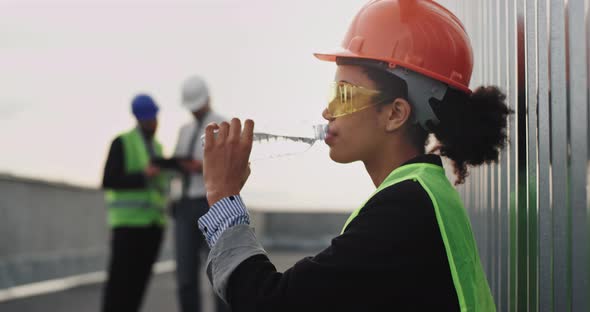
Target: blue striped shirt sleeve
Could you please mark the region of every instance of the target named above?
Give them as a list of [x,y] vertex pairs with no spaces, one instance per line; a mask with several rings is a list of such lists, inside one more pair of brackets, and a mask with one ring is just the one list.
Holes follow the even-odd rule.
[[211,249],[225,230],[233,226],[241,224],[250,224],[249,215],[240,195],[234,195],[222,199],[210,207],[209,211],[198,220],[198,227],[204,235],[208,245]]

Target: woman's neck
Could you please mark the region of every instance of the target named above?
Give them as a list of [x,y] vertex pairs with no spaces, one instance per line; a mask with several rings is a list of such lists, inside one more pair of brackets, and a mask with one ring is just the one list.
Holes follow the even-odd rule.
[[390,145],[390,147],[385,149],[379,153],[375,153],[375,155],[372,159],[364,160],[363,162],[367,171],[371,178],[375,187],[379,187],[391,172],[409,160],[424,154],[413,148],[398,148],[394,145]]

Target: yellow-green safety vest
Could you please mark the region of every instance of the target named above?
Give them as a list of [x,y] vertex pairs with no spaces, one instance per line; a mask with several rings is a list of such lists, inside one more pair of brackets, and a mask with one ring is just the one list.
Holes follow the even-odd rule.
[[[166,221],[164,211],[166,202],[165,195],[168,185],[168,178],[162,173],[152,178],[148,179],[148,186],[144,189],[115,190],[111,189],[106,191],[106,199],[108,210],[108,222],[111,227],[127,227],[157,225],[164,225]],[[143,137],[139,129],[135,129],[120,135],[122,143],[124,155],[125,171],[128,174],[139,173],[143,171],[149,163],[150,157]],[[155,139],[153,145],[154,151],[156,156],[162,156],[162,147]]]
[[[431,199],[434,208],[437,221],[444,244],[451,272],[461,311],[496,311],[495,304],[484,272],[481,264],[476,244],[468,217],[458,193],[446,176],[443,167],[434,164],[416,163],[402,166],[394,170],[381,184],[369,199],[384,189],[406,180],[411,180],[420,183]],[[342,233],[351,221],[357,216],[364,206],[366,201],[360,208],[353,212],[345,224]]]

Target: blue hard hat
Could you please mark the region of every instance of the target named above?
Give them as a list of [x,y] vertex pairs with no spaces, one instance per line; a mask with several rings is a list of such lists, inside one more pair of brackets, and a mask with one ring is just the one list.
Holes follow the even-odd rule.
[[159,109],[154,100],[149,95],[143,94],[138,94],[132,101],[132,112],[138,121],[155,119]]

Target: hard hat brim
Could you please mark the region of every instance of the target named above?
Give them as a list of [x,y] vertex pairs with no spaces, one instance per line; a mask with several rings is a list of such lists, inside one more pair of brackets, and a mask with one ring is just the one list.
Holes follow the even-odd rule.
[[322,61],[333,62],[335,62],[337,57],[346,57],[355,58],[359,57],[359,56],[347,50],[341,49],[340,50],[318,53],[314,53],[314,56],[318,59]]

